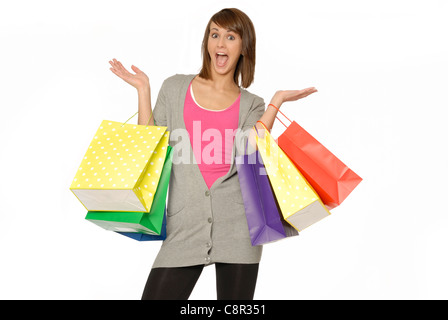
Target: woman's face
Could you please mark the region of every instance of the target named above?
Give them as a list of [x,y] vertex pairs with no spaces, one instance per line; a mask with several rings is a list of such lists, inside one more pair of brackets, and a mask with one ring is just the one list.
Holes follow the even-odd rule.
[[210,24],[210,33],[208,41],[208,50],[211,60],[212,69],[217,73],[223,75],[230,73],[233,75],[238,61],[242,52],[242,39],[238,34],[232,31],[222,28],[213,22]]

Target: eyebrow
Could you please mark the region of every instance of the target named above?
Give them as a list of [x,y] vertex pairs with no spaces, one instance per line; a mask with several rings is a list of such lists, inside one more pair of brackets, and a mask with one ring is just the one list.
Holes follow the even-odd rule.
[[[227,32],[236,32],[234,30],[228,29],[227,28]],[[219,32],[220,31],[216,28],[211,28],[210,31],[213,30],[215,30]]]

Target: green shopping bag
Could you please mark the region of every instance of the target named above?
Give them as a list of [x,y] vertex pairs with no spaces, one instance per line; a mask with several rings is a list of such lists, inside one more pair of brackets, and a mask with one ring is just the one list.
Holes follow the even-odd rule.
[[160,235],[162,228],[162,224],[166,205],[167,193],[170,177],[172,165],[172,147],[168,146],[166,156],[158,185],[154,197],[153,203],[149,212],[133,212],[111,211],[88,211],[86,218],[89,221],[107,230],[119,232],[131,232],[156,235]]

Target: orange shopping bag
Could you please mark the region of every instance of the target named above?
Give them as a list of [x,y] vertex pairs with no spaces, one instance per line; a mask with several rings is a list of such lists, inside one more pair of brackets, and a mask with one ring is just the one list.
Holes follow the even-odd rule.
[[329,210],[334,208],[341,204],[362,180],[361,178],[296,122],[291,120],[284,115],[281,111],[276,109],[292,123],[287,127],[279,118],[279,121],[287,128],[278,138],[277,142],[279,146],[291,160],[319,195],[322,201]]

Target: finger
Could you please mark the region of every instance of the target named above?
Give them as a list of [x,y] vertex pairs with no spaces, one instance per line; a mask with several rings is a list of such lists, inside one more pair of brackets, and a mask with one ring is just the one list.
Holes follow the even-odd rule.
[[118,65],[120,69],[124,74],[129,75],[133,75],[121,64],[122,63],[118,61]]
[[125,70],[120,61],[119,61],[114,58],[113,61],[113,65],[114,67],[117,72],[122,72],[122,74]]
[[110,68],[110,69],[114,74],[123,79],[124,79],[124,76],[119,72],[115,69],[114,68]]
[[137,74],[138,73],[143,73],[139,68],[133,65],[131,67],[133,71]]
[[124,67],[122,66],[121,62],[118,61],[114,59],[114,63],[117,70],[123,71]]
[[305,97],[315,92],[317,92],[317,90],[313,87],[309,87],[311,88],[307,88],[299,91],[299,96],[304,97]]
[[116,75],[122,79],[126,81],[130,80],[129,79],[129,77],[123,72],[119,69],[112,67],[109,69]]
[[119,73],[120,71],[118,67],[118,64],[116,63],[116,59],[112,59],[114,60],[110,60],[109,62],[112,67],[112,68],[115,72]]
[[318,90],[314,91],[310,91],[306,92],[302,95],[302,98],[306,97],[316,92]]
[[118,70],[118,62],[115,58],[114,59],[113,58],[111,62],[116,70],[117,68]]
[[306,88],[300,91],[307,92],[312,92],[317,91],[315,87],[310,87]]

